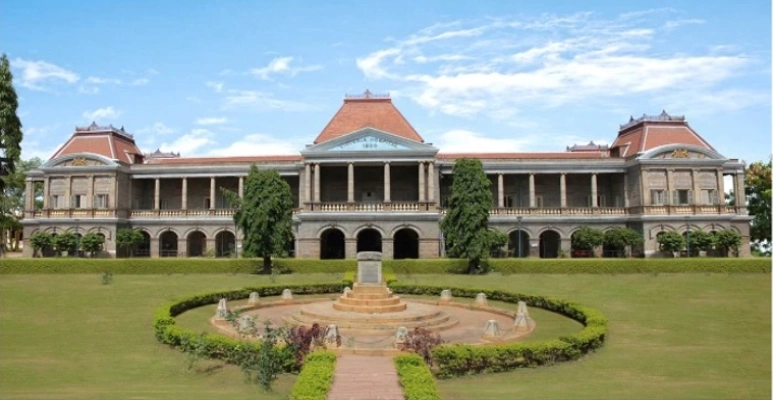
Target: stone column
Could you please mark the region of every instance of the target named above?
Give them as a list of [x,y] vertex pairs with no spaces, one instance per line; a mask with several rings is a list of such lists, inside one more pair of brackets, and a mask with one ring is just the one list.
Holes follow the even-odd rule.
[[725,205],[724,182],[724,173],[722,168],[719,168],[716,173],[717,175],[717,201],[718,205]]
[[693,205],[699,205],[703,204],[702,201],[700,188],[699,181],[699,169],[692,169],[691,173],[692,183],[692,189]]
[[498,181],[497,202],[497,207],[500,208],[504,208],[504,178],[502,173],[498,173]]
[[50,193],[49,189],[50,185],[50,178],[45,176],[44,180],[43,195],[44,209],[47,209],[51,207],[49,196],[50,198]]
[[239,176],[238,185],[238,194],[239,198],[243,198],[244,194],[244,176]]
[[207,237],[205,243],[205,247],[202,252],[205,254],[209,251],[212,250],[215,255],[217,250],[216,247],[216,241],[215,237]]
[[345,253],[344,257],[347,259],[356,259],[357,247],[357,239],[355,238],[345,238]]
[[394,251],[394,239],[392,238],[384,237],[386,238],[382,238],[382,259],[393,259]]
[[25,205],[24,207],[25,211],[34,211],[34,182],[29,179],[25,181]]
[[568,257],[571,256],[571,238],[560,238],[559,257],[561,253],[562,252],[568,256]]
[[187,187],[188,189],[187,181],[187,177],[183,177],[182,180],[181,202],[181,209],[183,210],[187,210]]
[[591,176],[591,206],[596,209],[599,205],[598,204],[597,175],[598,174],[594,173]]
[[435,202],[435,167],[434,162],[430,162],[427,164],[428,172],[428,192],[427,196],[428,198],[428,202],[433,203]]
[[66,180],[65,195],[65,204],[68,206],[65,208],[69,209],[73,208],[72,199],[72,176],[67,176]]
[[216,178],[211,176],[210,181],[210,210],[214,210],[216,205],[215,189],[216,187]]
[[540,258],[539,249],[539,244],[540,240],[539,237],[534,238],[530,237],[528,241],[529,244],[527,249],[522,249],[523,253],[527,255],[527,257],[532,258]]
[[313,199],[315,203],[319,203],[320,201],[320,165],[315,163],[314,168],[314,192]]
[[387,203],[391,202],[391,185],[390,166],[390,162],[385,162],[384,165],[384,202]]
[[533,174],[529,174],[529,207],[531,208],[535,208],[536,206],[535,182],[535,174],[531,173]]
[[742,170],[736,173],[735,178],[735,189],[736,207],[746,207],[745,198],[745,178],[744,171]]
[[623,198],[624,204],[622,205],[626,208],[630,207],[629,206],[629,200],[628,181],[628,177],[627,173],[623,173]]
[[159,238],[151,238],[150,241],[150,257],[153,258],[159,258],[160,256],[160,242]]
[[86,198],[88,203],[89,201],[90,206],[83,208],[95,208],[94,189],[94,175],[88,175],[88,180]]
[[418,172],[419,198],[418,202],[424,202],[426,201],[425,196],[425,179],[424,166],[424,162],[419,162],[418,167]]
[[561,172],[560,177],[560,206],[561,208],[565,208],[567,207],[566,186],[566,174]]
[[355,199],[354,198],[354,169],[353,162],[349,162],[347,172],[347,199],[348,203],[354,203]]
[[674,181],[673,177],[674,169],[667,169],[666,178],[666,185],[667,191],[666,196],[666,200],[665,204],[671,205],[673,203]]
[[312,199],[311,194],[311,164],[306,162],[305,167],[305,175],[304,177],[305,185],[304,202],[307,203],[311,202]]
[[160,208],[160,178],[155,178],[154,195],[154,210],[159,210]]
[[187,242],[187,238],[182,237],[178,237],[177,257],[187,257],[187,249],[188,251]]

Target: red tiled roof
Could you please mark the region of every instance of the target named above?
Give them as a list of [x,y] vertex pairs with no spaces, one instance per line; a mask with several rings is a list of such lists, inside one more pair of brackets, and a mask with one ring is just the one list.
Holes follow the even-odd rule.
[[227,157],[201,157],[179,158],[169,158],[149,159],[146,164],[158,164],[173,165],[188,164],[216,164],[233,163],[237,164],[242,163],[256,163],[279,162],[297,162],[302,160],[301,155],[279,155],[275,156],[249,156]]
[[76,131],[64,145],[63,145],[53,154],[51,158],[55,158],[70,154],[81,153],[89,153],[101,155],[109,159],[113,159],[129,164],[134,163],[134,154],[141,154],[133,140],[125,136],[108,131],[90,132],[80,132]]
[[491,160],[531,159],[595,159],[608,158],[607,152],[544,152],[542,153],[437,153],[437,159],[450,160],[466,158],[472,159]]
[[632,129],[623,130],[612,145],[611,147],[621,147],[620,157],[626,157],[658,147],[671,144],[687,144],[714,150],[714,148],[685,123],[672,123],[644,122],[643,124]]
[[407,139],[424,143],[423,139],[393,104],[390,97],[371,97],[370,92],[366,91],[365,95],[357,98],[352,97],[344,99],[344,103],[327,125],[314,141],[315,145],[364,128],[369,127],[400,136]]

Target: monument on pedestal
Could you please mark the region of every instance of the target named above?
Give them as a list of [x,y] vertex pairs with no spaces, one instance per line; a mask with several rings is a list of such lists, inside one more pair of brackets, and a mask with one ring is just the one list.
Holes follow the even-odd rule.
[[398,312],[406,310],[407,304],[391,293],[383,279],[382,264],[382,254],[378,252],[361,252],[357,254],[358,265],[356,281],[351,290],[345,291],[333,305],[334,310],[360,313],[377,314]]

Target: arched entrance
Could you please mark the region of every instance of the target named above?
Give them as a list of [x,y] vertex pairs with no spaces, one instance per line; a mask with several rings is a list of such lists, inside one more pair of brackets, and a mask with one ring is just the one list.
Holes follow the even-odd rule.
[[345,259],[345,241],[343,232],[335,228],[331,228],[324,231],[321,236],[320,245],[320,259]]
[[547,230],[540,235],[539,248],[541,258],[557,258],[559,253],[560,245],[560,235],[555,231],[551,230]]
[[140,257],[150,257],[150,248],[151,238],[149,233],[144,231],[140,231],[141,236],[142,235],[143,239],[142,243],[138,245],[134,252],[133,256]]
[[235,236],[232,232],[228,231],[222,231],[216,234],[215,241],[215,245],[216,257],[234,257],[235,253]]
[[604,243],[602,250],[602,256],[606,258],[618,258],[625,257],[625,248],[617,247],[610,245],[612,244]]
[[177,257],[178,249],[178,237],[176,233],[172,231],[164,231],[160,236],[160,244],[159,242],[160,250],[160,257]]
[[369,228],[363,230],[358,233],[357,238],[357,252],[369,251],[380,252],[382,251],[382,239],[381,235],[378,231],[374,229]]
[[200,231],[194,231],[189,234],[187,238],[187,257],[199,257],[203,256],[206,249],[206,237],[204,233]]
[[[525,258],[529,256],[530,246],[529,241],[530,237],[528,233],[522,230],[516,230],[511,232],[510,231],[508,245],[509,253],[511,257],[520,258]],[[519,231],[520,233],[520,249],[519,246]]]
[[399,230],[394,234],[393,247],[393,259],[419,259],[419,235],[412,229],[404,228]]

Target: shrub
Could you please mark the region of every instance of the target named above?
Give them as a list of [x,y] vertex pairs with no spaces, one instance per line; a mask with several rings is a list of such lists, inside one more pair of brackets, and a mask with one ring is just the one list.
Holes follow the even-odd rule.
[[74,233],[69,232],[65,232],[57,235],[53,235],[52,244],[56,251],[59,256],[61,252],[66,251],[71,255],[78,250],[76,247],[76,237]]
[[716,245],[721,248],[725,250],[725,252],[729,254],[729,250],[732,250],[738,256],[738,247],[741,243],[742,239],[741,235],[737,232],[733,230],[729,229],[723,229],[716,232]]
[[[303,325],[292,326],[289,330],[286,339],[287,343],[292,346],[298,366],[302,365],[307,354],[314,348],[318,348],[325,347],[325,329],[315,322],[309,329]],[[337,339],[337,345],[340,345],[340,334]]]
[[574,232],[571,238],[572,246],[574,249],[587,250],[591,250],[603,244],[604,242],[604,233],[599,229],[583,226]]
[[316,351],[308,355],[289,396],[290,400],[326,400],[328,392],[332,384],[335,369],[336,355],[329,351]]
[[410,351],[415,353],[422,357],[427,364],[432,365],[432,361],[431,350],[444,342],[440,335],[431,331],[417,326],[413,331],[409,332],[404,342],[399,345],[399,350],[404,351]]
[[129,250],[129,257],[133,256],[134,248],[142,244],[144,240],[142,233],[137,229],[126,228],[122,228],[117,231],[115,240],[116,246]]
[[716,236],[702,230],[697,229],[689,231],[689,242],[691,248],[704,251],[708,251],[714,248],[716,240]]
[[80,247],[85,251],[89,253],[92,258],[97,251],[101,251],[105,240],[104,236],[93,233],[89,233],[80,238]]
[[666,231],[660,232],[657,236],[657,240],[660,245],[662,251],[671,252],[678,252],[682,250],[685,246],[685,239],[679,232],[673,231]]
[[771,273],[770,259],[754,258],[735,259],[719,258],[674,259],[669,258],[631,259],[614,259],[586,258],[584,259],[555,259],[551,260],[529,259],[494,259],[488,260],[492,270],[504,274],[520,273],[539,274],[620,274],[655,273]]
[[440,396],[431,372],[420,356],[413,354],[398,355],[394,359],[398,376],[406,400],[440,400]]
[[53,246],[53,237],[50,233],[44,232],[37,232],[30,236],[30,243],[35,253],[39,253],[42,257],[42,251],[49,248]]

